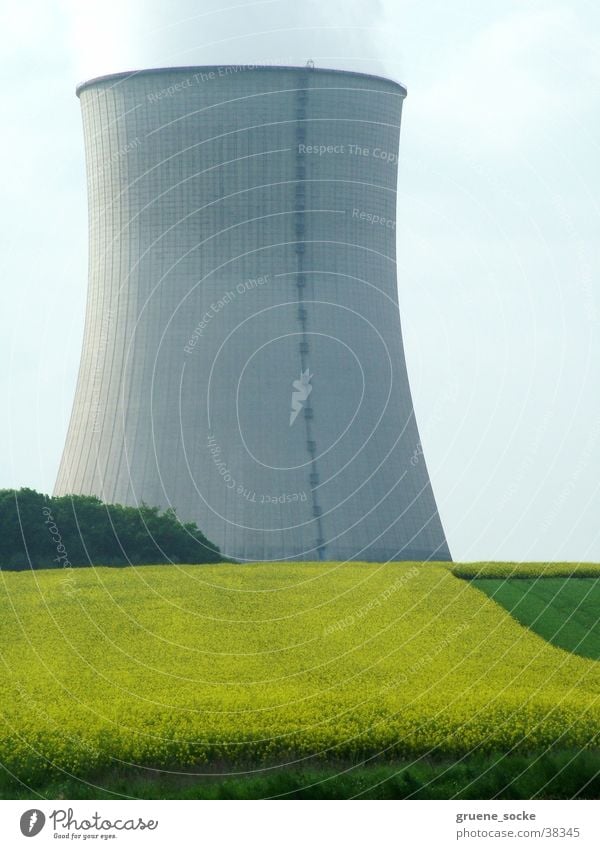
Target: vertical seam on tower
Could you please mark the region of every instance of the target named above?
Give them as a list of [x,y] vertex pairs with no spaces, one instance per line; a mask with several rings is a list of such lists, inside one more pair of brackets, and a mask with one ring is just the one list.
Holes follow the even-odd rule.
[[[296,241],[296,275],[297,319],[301,329],[301,340],[299,347],[301,373],[305,373],[309,368],[309,344],[307,332],[308,311],[304,297],[304,289],[306,282],[304,264],[306,226],[305,215],[305,187],[306,167],[304,157],[299,148],[305,142],[308,98],[309,94],[308,72],[304,71],[300,78],[300,84],[296,94],[296,174],[294,208],[294,221]],[[309,480],[312,505],[312,512],[317,524],[317,537],[315,546],[320,560],[325,559],[325,540],[323,530],[322,509],[318,501],[317,487],[319,482],[319,477],[316,458],[317,450],[312,427],[312,421],[314,413],[310,395],[304,403],[303,414],[307,450],[311,459]]]

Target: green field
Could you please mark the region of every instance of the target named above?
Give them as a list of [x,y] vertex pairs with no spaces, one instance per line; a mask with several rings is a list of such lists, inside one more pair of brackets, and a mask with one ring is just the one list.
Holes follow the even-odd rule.
[[[387,787],[391,795],[461,795],[484,798],[492,790],[476,783],[494,774],[495,792],[558,793],[558,772],[565,777],[562,793],[575,794],[566,776],[578,774],[582,794],[590,793],[600,764],[597,747],[600,724],[600,665],[592,659],[569,653],[523,625],[488,595],[487,578],[473,582],[458,577],[449,564],[347,564],[321,563],[79,569],[0,574],[0,644],[2,653],[0,762],[5,765],[4,795],[26,795],[27,786],[51,796],[85,794],[215,796],[215,775],[251,772],[248,795],[278,795],[273,788],[294,794],[307,783],[322,787],[316,795],[369,795],[368,787]],[[243,796],[238,776],[218,784],[226,795]],[[572,593],[555,615],[574,604]],[[588,620],[578,619],[579,634]],[[206,774],[202,779],[180,773]]]
[[596,660],[600,660],[600,579],[584,578],[575,579],[555,578],[540,578],[523,580],[480,579],[473,581],[473,585],[484,592],[492,599],[505,607],[515,619],[555,645],[566,650]]

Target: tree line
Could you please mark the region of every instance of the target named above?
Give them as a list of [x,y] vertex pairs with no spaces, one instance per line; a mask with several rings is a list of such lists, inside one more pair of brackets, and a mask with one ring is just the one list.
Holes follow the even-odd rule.
[[144,504],[134,507],[105,503],[93,496],[73,495],[52,497],[27,488],[0,490],[0,568],[12,570],[98,565],[115,566],[172,563],[212,563],[224,560],[218,548],[207,539],[194,522],[181,522],[173,509],[162,510]]

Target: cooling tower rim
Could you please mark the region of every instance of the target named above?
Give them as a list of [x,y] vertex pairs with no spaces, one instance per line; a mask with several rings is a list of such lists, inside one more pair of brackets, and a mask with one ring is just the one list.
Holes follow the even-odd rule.
[[226,64],[222,65],[192,66],[180,66],[149,68],[119,72],[91,78],[78,84],[75,92],[78,98],[83,90],[98,83],[110,81],[119,81],[142,75],[178,72],[197,73],[221,72],[227,69],[236,69],[236,71],[274,72],[287,71],[304,71],[311,74],[322,72],[375,80],[395,86],[403,98],[407,95],[406,87],[394,79],[375,74],[331,68],[302,66],[250,65],[239,65]]

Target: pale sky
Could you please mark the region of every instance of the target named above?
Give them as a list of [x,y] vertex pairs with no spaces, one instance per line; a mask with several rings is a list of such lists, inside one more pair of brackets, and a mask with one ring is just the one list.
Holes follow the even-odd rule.
[[18,4],[5,2],[0,11],[0,64],[2,68],[1,202],[0,377],[4,407],[0,422],[0,488],[29,486],[49,493],[53,487],[72,404],[83,331],[87,267],[87,222],[82,131],[74,84],[92,76],[146,67],[215,64],[305,64],[381,73],[401,81],[408,89],[401,133],[398,205],[398,271],[402,326],[415,409],[434,491],[455,560],[600,560],[600,8],[592,2],[381,0],[267,0],[218,6],[216,0],[23,0]]

